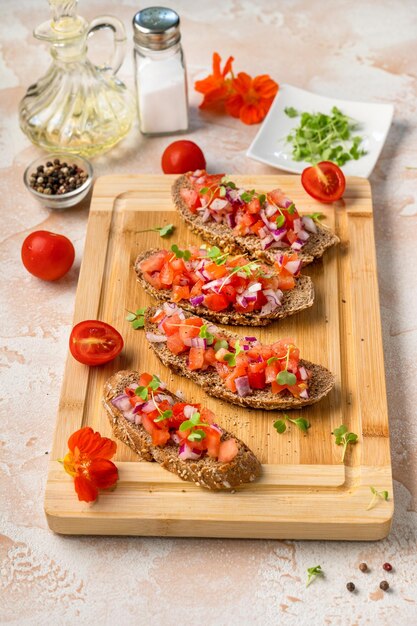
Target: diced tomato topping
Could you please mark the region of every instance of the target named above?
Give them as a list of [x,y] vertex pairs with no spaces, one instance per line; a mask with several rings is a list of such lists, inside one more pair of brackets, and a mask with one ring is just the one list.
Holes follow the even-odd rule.
[[140,375],[139,380],[139,386],[145,387],[148,386],[152,379],[153,378],[151,374],[145,373],[144,373]]
[[283,276],[279,276],[278,288],[284,291],[293,289],[295,286],[295,280],[293,276]]
[[220,294],[209,294],[204,297],[204,303],[210,310],[215,311],[221,311],[227,308],[229,303],[227,299],[224,295]]
[[162,289],[162,283],[160,279],[160,274],[155,272],[154,273],[150,273],[143,271],[143,276],[146,281],[147,282],[153,287],[158,290]]
[[215,351],[213,347],[208,347],[205,352],[204,355],[205,362],[209,365],[215,365],[216,361]]
[[259,213],[261,209],[261,205],[259,199],[255,196],[247,205],[247,210],[250,214],[254,214]]
[[182,324],[183,320],[182,321],[178,314],[175,314],[165,320],[162,324],[162,326],[164,333],[168,336],[178,333],[179,326]]
[[210,457],[217,458],[219,454],[220,447],[221,441],[221,433],[214,428],[204,428],[204,432],[207,434],[204,441],[206,446],[207,452]]
[[295,240],[296,242],[297,237],[296,233],[291,229],[290,228],[287,232],[287,237],[290,244],[294,243]]
[[180,334],[174,334],[176,335],[172,335],[168,336],[167,341],[167,347],[173,354],[177,355],[187,350],[187,346],[184,344],[179,335]]
[[189,358],[188,365],[190,370],[193,371],[199,369],[201,369],[204,363],[204,348],[191,347],[189,353]]
[[218,462],[229,463],[234,459],[238,453],[238,446],[236,440],[232,438],[220,442],[220,447],[218,457]]
[[174,302],[179,302],[182,300],[188,300],[190,296],[190,288],[187,286],[174,286],[172,290],[172,295],[173,293],[172,300]]
[[169,430],[163,430],[155,429],[152,433],[152,441],[153,445],[160,446],[164,446],[170,438],[170,435]]
[[196,190],[192,190],[187,188],[182,188],[180,194],[182,199],[190,210],[191,212],[196,213],[197,208],[201,206],[200,195]]
[[162,250],[157,252],[148,258],[144,260],[140,263],[140,267],[143,272],[151,273],[156,271],[160,271],[164,265],[165,261],[169,254],[167,250]]

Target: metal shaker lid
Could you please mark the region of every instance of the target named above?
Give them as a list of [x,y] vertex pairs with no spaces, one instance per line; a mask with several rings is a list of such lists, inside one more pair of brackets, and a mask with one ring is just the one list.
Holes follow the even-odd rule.
[[148,7],[136,13],[133,19],[134,41],[140,46],[153,50],[163,50],[172,46],[179,42],[181,37],[179,28],[180,22],[179,15],[172,9],[161,7]]

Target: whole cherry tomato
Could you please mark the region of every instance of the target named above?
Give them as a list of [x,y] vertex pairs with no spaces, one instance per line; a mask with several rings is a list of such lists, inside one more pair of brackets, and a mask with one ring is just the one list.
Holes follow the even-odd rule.
[[187,172],[206,168],[206,161],[202,150],[194,142],[187,140],[179,140],[170,144],[165,150],[162,156],[162,169],[165,174],[182,174]]
[[59,279],[67,273],[73,264],[75,256],[75,251],[72,242],[65,236],[47,231],[40,230],[32,233],[25,239],[22,245],[21,254],[22,261],[26,269],[32,274],[37,277],[47,281],[53,281]]

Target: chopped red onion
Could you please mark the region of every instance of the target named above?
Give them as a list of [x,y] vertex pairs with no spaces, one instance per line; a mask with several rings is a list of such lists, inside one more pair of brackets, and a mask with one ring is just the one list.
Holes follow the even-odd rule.
[[211,214],[208,208],[204,207],[204,211],[201,216],[201,219],[203,223],[204,223],[210,220]]
[[309,233],[306,232],[308,231],[302,230],[297,234],[298,239],[304,242],[308,240],[310,236]]
[[304,245],[304,242],[301,240],[297,238],[291,245],[291,248],[296,251],[297,251],[301,250]]
[[166,342],[167,340],[167,336],[162,334],[157,334],[150,332],[146,332],[146,338],[149,342],[154,343],[159,343]]
[[280,241],[284,238],[287,233],[287,229],[284,227],[278,229],[274,229],[271,233],[275,241]]
[[204,299],[204,295],[201,295],[197,296],[190,298],[190,302],[192,305],[193,306],[198,306],[203,303]]
[[225,211],[229,204],[228,199],[216,198],[211,202],[210,206],[210,210],[217,211]]
[[217,279],[209,282],[202,286],[202,290],[207,291],[211,289],[216,290],[217,290],[217,288],[221,287],[222,283],[223,283],[223,279]]
[[300,394],[300,398],[307,399],[309,398],[309,394],[307,389],[304,389]]
[[133,411],[134,410],[130,410],[123,413],[124,416],[129,422],[134,423],[135,423],[136,416]]
[[267,218],[273,217],[272,216],[277,211],[277,207],[275,205],[271,204],[267,204],[265,208],[265,214]]
[[233,229],[236,225],[235,217],[233,213],[228,213],[226,216],[226,221],[229,228]]
[[247,291],[252,293],[253,292],[257,292],[261,290],[262,288],[262,284],[259,282],[255,282],[257,283],[253,283],[248,287]]
[[135,418],[134,421],[136,425],[141,425],[142,423],[143,416],[139,414],[135,414]]
[[218,330],[219,330],[217,326],[211,324],[207,326],[207,330],[210,334],[214,334],[218,332]]
[[288,244],[283,241],[274,241],[271,245],[270,247],[273,248],[277,248],[284,249],[289,247]]
[[171,405],[176,403],[173,397],[169,395],[161,393],[160,393],[155,396],[155,400],[158,402],[168,401]]
[[289,208],[293,203],[290,199],[286,198],[282,203],[282,207],[285,208]]
[[223,219],[221,215],[215,212],[214,213],[210,213],[211,217],[218,223],[221,223]]
[[279,306],[281,306],[282,291],[278,290],[275,291],[271,289],[263,290],[263,293],[268,300],[266,304],[262,308],[259,315],[266,315],[272,312]]
[[285,269],[293,275],[296,275],[300,270],[302,265],[302,261],[300,260],[293,260],[295,261],[290,261],[285,264]]
[[[204,175],[204,170],[198,169],[199,170],[195,170],[192,174],[193,177],[198,178]],[[202,182],[204,183],[205,181],[203,180]]]
[[251,392],[251,388],[249,382],[248,376],[245,376],[247,375],[236,378],[235,381],[236,389],[239,396],[242,397],[249,395]]
[[177,433],[172,433],[171,436],[172,441],[176,444],[179,445],[181,443],[182,439]]
[[244,338],[246,341],[253,342],[257,341],[257,338],[252,336],[245,336]]
[[203,338],[197,337],[191,339],[191,347],[200,348],[206,349],[206,340]]
[[293,229],[296,234],[298,234],[302,229],[302,223],[300,218],[296,218],[293,222]]
[[197,460],[201,458],[203,452],[201,451],[196,451],[192,450],[185,442],[180,445],[179,449],[179,453],[178,455],[181,460]]
[[149,400],[142,406],[141,411],[144,413],[149,413],[155,410],[156,410],[156,406],[153,400]]
[[197,409],[193,406],[190,405],[186,405],[183,410],[184,415],[187,419],[191,419],[192,415],[196,412]]
[[204,176],[200,176],[196,179],[196,183],[199,184],[204,184],[205,180],[205,177]]
[[167,302],[163,304],[163,309],[167,317],[169,317],[177,313],[178,313],[179,310],[175,303],[169,303]]
[[261,245],[263,250],[269,249],[274,241],[274,239],[272,235],[268,235],[268,236],[262,239],[261,240]]
[[304,227],[307,231],[314,234],[318,232],[318,230],[316,224],[313,219],[309,216],[303,216],[301,219]]
[[307,380],[308,378],[308,374],[306,368],[303,366],[301,366],[298,371],[299,371],[301,379],[302,380]]
[[[131,404],[128,395],[123,393],[119,395],[112,399],[112,404],[121,411],[123,412],[128,410],[131,408]],[[136,384],[135,389],[137,386]]]
[[163,325],[167,318],[167,316],[164,316],[162,320],[158,323],[158,330],[162,332],[164,332],[164,330]]
[[268,236],[269,234],[269,229],[265,226],[263,226],[263,227],[259,229],[258,234],[261,239],[262,239]]
[[223,433],[222,429],[216,424],[210,424],[211,428],[212,428],[221,434]]
[[239,294],[236,296],[236,300],[237,304],[243,308],[247,308],[248,304],[246,299],[243,295]]
[[132,411],[134,415],[138,414],[142,409],[142,408],[145,403],[146,402],[137,402],[134,407]]

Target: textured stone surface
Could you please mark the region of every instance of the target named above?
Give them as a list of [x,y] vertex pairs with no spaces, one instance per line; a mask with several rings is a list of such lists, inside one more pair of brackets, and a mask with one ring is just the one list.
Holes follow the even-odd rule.
[[[254,74],[268,72],[277,80],[338,97],[394,103],[396,117],[371,181],[374,195],[376,239],[397,509],[390,538],[377,544],[310,542],[143,539],[139,538],[66,538],[53,535],[47,528],[42,508],[47,464],[58,401],[88,214],[88,203],[64,213],[50,213],[31,199],[22,185],[23,168],[40,152],[20,133],[16,110],[27,86],[48,67],[47,49],[32,38],[32,27],[48,17],[46,0],[2,0],[0,31],[0,176],[1,214],[0,260],[2,271],[0,319],[1,414],[0,451],[0,622],[16,624],[115,624],[190,624],[200,621],[218,626],[245,624],[268,626],[278,624],[312,625],[415,624],[417,617],[416,527],[417,465],[416,388],[414,382],[417,374],[416,203],[417,168],[417,147],[416,113],[417,83],[417,4],[412,0],[376,2],[370,0],[330,1],[216,0],[209,2],[172,1],[168,4],[180,12],[190,80],[208,68],[213,50],[236,57],[235,68]],[[231,118],[198,113],[198,96],[190,89],[192,114],[190,138],[202,145],[210,170],[273,173],[273,169],[246,159],[245,151],[257,130]],[[20,263],[20,246],[25,236],[33,229],[46,229],[67,234],[76,246],[76,264],[69,274],[57,284],[44,283],[27,274]],[[123,172],[160,173],[159,159],[168,138],[144,140],[135,129],[119,148],[95,161],[96,174]],[[130,20],[139,5],[135,0],[81,2],[80,11],[88,18],[104,13],[117,14],[127,25],[130,45]],[[305,588],[306,568],[320,563],[327,575]],[[132,63],[130,53],[120,74],[132,85]],[[390,583],[390,592],[383,594],[378,584],[385,577]],[[391,561],[396,572],[386,574],[381,568],[384,561]],[[365,560],[372,571],[363,575],[356,567]],[[358,592],[350,595],[344,586],[352,579]]]

